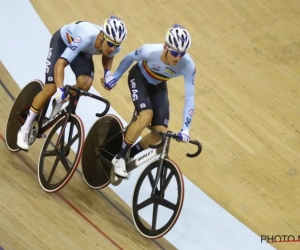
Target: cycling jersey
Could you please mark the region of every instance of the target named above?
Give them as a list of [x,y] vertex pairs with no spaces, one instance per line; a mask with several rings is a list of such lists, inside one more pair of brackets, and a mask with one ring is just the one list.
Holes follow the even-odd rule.
[[113,76],[118,80],[131,65],[134,61],[138,61],[138,65],[141,71],[149,83],[156,85],[164,81],[168,81],[169,79],[181,76],[184,76],[185,90],[185,103],[183,111],[183,122],[182,129],[189,130],[192,119],[194,108],[194,88],[196,72],[195,63],[187,52],[177,64],[173,66],[163,63],[160,58],[162,54],[164,48],[164,44],[145,44],[138,49],[128,54],[124,57],[116,71]]
[[[95,49],[95,42],[97,37],[102,30],[102,27],[92,23],[83,21],[78,21],[63,26],[60,30],[61,37],[66,45],[68,46],[60,57],[66,59],[70,64],[80,52],[84,52],[93,55],[103,55],[102,51]],[[112,57],[116,54],[121,50],[121,46],[118,46],[108,57]]]

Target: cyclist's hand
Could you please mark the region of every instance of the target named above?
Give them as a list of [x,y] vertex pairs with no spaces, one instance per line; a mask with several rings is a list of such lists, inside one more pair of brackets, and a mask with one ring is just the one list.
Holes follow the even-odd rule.
[[108,76],[112,75],[110,70],[106,69],[104,72],[104,78]]
[[63,103],[67,96],[64,88],[63,87],[61,88],[57,88],[57,90],[54,96],[54,98],[57,104],[58,103]]
[[183,130],[183,129],[177,134],[178,140],[178,141],[186,143],[189,142],[190,139],[189,132],[188,130]]
[[113,77],[115,76],[112,75],[108,75],[110,76],[105,77],[104,88],[108,90],[109,90],[113,89],[116,85],[117,83],[117,79]]
[[105,85],[105,77],[106,77],[110,75],[111,75],[111,71],[107,69],[107,70],[104,71],[104,77],[102,78],[101,79],[101,83],[104,88],[105,88],[104,83]]

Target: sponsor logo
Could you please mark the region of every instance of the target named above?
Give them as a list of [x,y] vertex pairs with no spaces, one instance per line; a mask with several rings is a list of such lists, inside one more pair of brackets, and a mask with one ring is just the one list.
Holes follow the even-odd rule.
[[147,157],[153,153],[153,150],[150,151],[146,153],[140,157],[139,157],[137,161],[140,161]]
[[132,91],[131,89],[132,93],[132,100],[134,101],[138,100],[138,94],[137,96],[138,90],[135,89],[136,87],[135,79],[131,79],[133,80],[130,80]]
[[138,94],[137,96],[138,90],[134,89],[132,91],[132,99],[133,101],[137,101],[138,99]]
[[172,76],[176,74],[176,72],[171,69],[167,67],[165,69],[165,73],[171,76]]
[[160,65],[157,64],[153,64],[151,69],[157,71],[161,70],[160,69]]
[[193,77],[192,84],[195,85],[195,79],[196,75],[195,77],[196,72],[196,68],[195,68],[193,73]]
[[135,79],[131,79],[133,80],[130,80],[131,86],[132,88],[136,88],[136,86]]
[[139,55],[137,54],[142,53],[142,47],[138,48],[135,52],[135,55]]
[[49,72],[49,67],[51,64],[52,63],[48,60],[46,60],[46,68],[45,68],[47,75]]
[[188,128],[191,122],[191,118],[187,117],[185,121],[186,128],[187,126]]
[[78,43],[80,43],[82,41],[81,37],[77,36],[73,41],[73,42]]
[[49,48],[48,57],[46,58],[50,60],[52,56],[52,52],[53,48]]
[[75,51],[77,48],[77,46],[70,44],[68,47],[73,51]]

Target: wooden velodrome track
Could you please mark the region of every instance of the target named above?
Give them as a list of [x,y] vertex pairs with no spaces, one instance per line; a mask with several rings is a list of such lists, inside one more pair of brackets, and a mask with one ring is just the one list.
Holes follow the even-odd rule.
[[[114,69],[124,55],[144,43],[163,42],[164,31],[175,22],[185,25],[192,35],[193,42],[190,52],[197,66],[196,93],[196,105],[191,135],[201,140],[204,146],[202,157],[196,160],[187,159],[179,144],[172,147],[171,156],[179,164],[184,175],[219,204],[257,234],[300,235],[300,186],[299,181],[300,159],[300,79],[299,75],[300,43],[300,0],[274,0],[266,1],[254,0],[206,1],[202,0],[176,1],[165,0],[144,2],[136,0],[129,1],[111,0],[104,5],[92,0],[54,0],[50,1],[32,0],[32,4],[52,34],[65,23],[83,19],[100,24],[104,18],[111,14],[121,17],[128,26],[129,34],[122,51],[115,61]],[[41,142],[37,141],[28,155],[24,153],[10,154],[4,143],[0,143],[2,169],[0,173],[1,220],[0,235],[5,239],[4,249],[88,249],[112,249],[174,249],[172,245],[164,239],[149,241],[139,235],[131,221],[130,209],[107,188],[100,194],[90,191],[77,174],[59,194],[47,195],[39,187],[35,172]],[[105,92],[99,85],[102,70],[100,61],[95,60],[96,72],[94,86],[102,95],[110,100],[113,107],[128,122],[133,110],[126,82],[126,76],[121,79],[116,90]],[[170,80],[169,89],[172,113],[170,127],[177,131],[181,125],[183,98],[183,84],[181,79]],[[0,118],[0,139],[3,140],[5,126],[12,99],[0,86],[1,103]],[[0,68],[0,78],[14,97],[20,90],[1,63]],[[296,249],[300,245],[278,244],[276,249]],[[47,230],[50,234],[39,234],[40,229]]]

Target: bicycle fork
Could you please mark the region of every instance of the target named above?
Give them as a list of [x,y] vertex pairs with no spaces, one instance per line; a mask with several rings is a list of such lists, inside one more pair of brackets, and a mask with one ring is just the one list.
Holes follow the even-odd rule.
[[157,186],[160,179],[160,189],[161,191],[164,182],[165,176],[166,178],[166,173],[167,169],[165,167],[163,173],[162,172],[164,159],[168,157],[169,148],[170,144],[170,137],[167,137],[163,147],[162,152],[159,159],[159,166],[156,175],[153,188],[152,189],[151,197],[154,197],[155,193],[156,189],[157,191]]
[[[65,129],[70,116],[68,113],[65,118],[64,123],[62,127],[59,135],[55,146],[55,150],[62,150],[64,141]],[[62,144],[61,142],[62,140]]]

